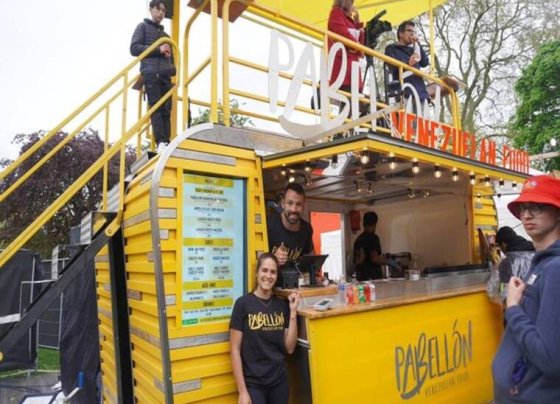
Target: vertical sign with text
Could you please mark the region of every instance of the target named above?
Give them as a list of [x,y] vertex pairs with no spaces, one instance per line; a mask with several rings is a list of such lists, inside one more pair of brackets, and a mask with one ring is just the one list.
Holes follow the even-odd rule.
[[244,255],[245,251],[244,239],[245,223],[245,180],[184,173],[183,194],[182,293],[182,326],[205,324],[229,320],[235,299],[243,294]]

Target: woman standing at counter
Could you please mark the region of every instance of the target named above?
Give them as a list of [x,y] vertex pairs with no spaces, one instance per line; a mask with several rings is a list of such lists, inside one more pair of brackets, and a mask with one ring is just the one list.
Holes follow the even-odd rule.
[[257,286],[254,291],[241,297],[235,302],[230,324],[230,347],[233,372],[239,391],[239,404],[247,404],[288,403],[289,389],[285,360],[285,355],[293,353],[297,340],[297,324],[296,320],[299,297],[297,293],[292,293],[288,298],[288,303],[273,294],[273,288],[277,280],[278,262],[274,254],[266,253],[260,256],[257,263]]

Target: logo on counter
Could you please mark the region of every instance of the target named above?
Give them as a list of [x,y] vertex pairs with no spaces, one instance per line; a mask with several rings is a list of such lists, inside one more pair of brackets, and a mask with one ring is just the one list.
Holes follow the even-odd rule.
[[396,384],[401,398],[405,400],[410,399],[419,394],[423,394],[427,397],[435,395],[464,382],[468,381],[469,375],[466,369],[472,361],[472,324],[470,320],[462,325],[459,320],[455,320],[450,331],[439,335],[429,335],[424,332],[419,335],[416,343],[395,347],[395,366]]

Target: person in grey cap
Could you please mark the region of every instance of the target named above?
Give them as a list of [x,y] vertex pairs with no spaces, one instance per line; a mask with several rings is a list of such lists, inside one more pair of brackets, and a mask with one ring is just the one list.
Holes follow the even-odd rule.
[[528,178],[519,197],[508,204],[508,208],[513,215],[520,219],[526,232],[532,239],[536,252],[529,272],[524,279],[512,275],[508,285],[505,316],[508,324],[492,364],[494,384],[494,398],[496,403],[560,403],[560,397],[560,285],[560,180],[544,175]]

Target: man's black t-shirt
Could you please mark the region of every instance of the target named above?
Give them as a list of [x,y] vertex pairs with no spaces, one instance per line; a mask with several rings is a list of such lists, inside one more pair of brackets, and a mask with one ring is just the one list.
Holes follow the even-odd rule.
[[287,375],[285,361],[286,351],[284,341],[285,329],[289,327],[290,313],[288,301],[274,296],[267,300],[261,299],[252,293],[248,293],[235,301],[229,328],[243,332],[241,347],[241,354],[244,377],[247,385],[255,387],[271,387],[284,380]]
[[354,243],[354,257],[356,257],[359,249],[362,249],[364,253],[364,262],[360,265],[357,266],[357,272],[356,274],[357,280],[361,281],[371,279],[379,279],[383,277],[380,265],[374,263],[371,259],[371,252],[376,251],[380,256],[382,252],[379,238],[375,233],[363,232],[356,240]]
[[300,256],[313,252],[313,244],[312,237],[313,231],[311,225],[303,219],[300,219],[300,231],[293,231],[286,229],[282,223],[280,215],[274,214],[268,216],[267,221],[269,251],[274,254],[276,250],[283,244],[288,251],[288,261],[285,266],[292,266],[288,263],[293,263],[297,262]]

